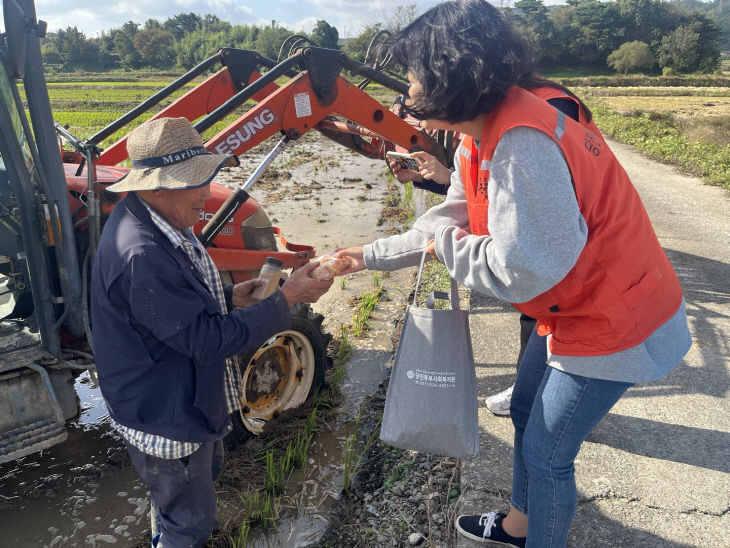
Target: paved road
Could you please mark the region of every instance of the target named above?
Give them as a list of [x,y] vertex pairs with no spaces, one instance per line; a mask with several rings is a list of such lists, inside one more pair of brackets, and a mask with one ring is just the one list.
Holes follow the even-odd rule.
[[[633,387],[591,434],[575,461],[579,503],[568,546],[574,547],[609,548],[622,547],[730,547],[730,325],[730,196],[724,191],[678,173],[673,168],[645,159],[629,146],[609,143],[636,185],[649,212],[656,231],[679,276],[684,290],[694,343],[684,361],[665,380]],[[480,395],[481,455],[462,462],[462,513],[478,513],[494,509],[507,510],[511,486],[512,426],[509,419],[495,417],[484,407],[484,398],[512,384],[518,347],[518,316],[511,308],[495,300],[473,294],[471,324]],[[456,546],[465,548],[479,545],[461,538]]]

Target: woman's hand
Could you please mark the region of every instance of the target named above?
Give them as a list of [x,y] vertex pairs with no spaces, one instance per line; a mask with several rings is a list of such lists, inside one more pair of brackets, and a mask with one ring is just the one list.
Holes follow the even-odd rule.
[[253,279],[233,285],[232,302],[234,307],[239,308],[243,308],[260,301],[250,296],[253,290],[266,284],[265,280]]
[[419,172],[410,170],[403,168],[399,162],[394,160],[390,160],[389,165],[394,175],[399,182],[404,183],[409,181],[422,182],[423,178]]
[[424,151],[418,151],[411,153],[411,156],[419,161],[420,168],[419,173],[422,178],[431,180],[439,184],[446,185],[450,184],[450,179],[452,173],[450,169],[440,162],[432,155]]
[[363,246],[355,246],[347,248],[340,248],[336,249],[332,256],[338,258],[347,256],[351,258],[350,264],[346,270],[341,275],[353,273],[364,270],[366,268],[363,256]]
[[432,239],[426,244],[426,252],[434,259],[439,262],[441,262],[441,261],[437,255],[435,247],[435,241],[436,240]]

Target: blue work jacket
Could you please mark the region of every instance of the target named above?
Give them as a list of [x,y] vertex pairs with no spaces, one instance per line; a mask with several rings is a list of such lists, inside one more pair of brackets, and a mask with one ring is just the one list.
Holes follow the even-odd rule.
[[[287,329],[291,323],[291,314],[286,300],[280,291],[254,305],[222,314],[217,299],[209,290],[202,275],[181,247],[177,249],[153,222],[146,207],[134,193],[118,203],[104,227],[93,268],[91,286],[91,316],[95,355],[101,390],[111,416],[117,423],[134,429],[180,441],[203,442],[219,439],[228,432],[229,420],[224,391],[225,360],[229,357],[255,348],[279,331]],[[232,285],[223,288],[231,309]]]

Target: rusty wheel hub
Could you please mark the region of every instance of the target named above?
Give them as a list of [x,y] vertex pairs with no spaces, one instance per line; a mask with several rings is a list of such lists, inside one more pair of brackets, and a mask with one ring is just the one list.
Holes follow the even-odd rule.
[[256,435],[260,434],[266,421],[276,417],[282,411],[299,406],[305,401],[309,393],[314,376],[314,354],[310,341],[302,332],[289,330],[280,333],[268,341],[258,349],[247,365],[243,377],[244,394],[242,404],[241,417],[246,428]]

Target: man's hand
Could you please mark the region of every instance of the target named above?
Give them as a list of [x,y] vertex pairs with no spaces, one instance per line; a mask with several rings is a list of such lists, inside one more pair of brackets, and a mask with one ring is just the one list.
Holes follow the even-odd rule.
[[341,275],[354,273],[365,269],[366,267],[363,258],[363,246],[354,246],[347,248],[340,248],[336,249],[332,256],[337,258],[344,257],[349,257],[353,260],[345,271]]
[[265,280],[255,279],[239,283],[233,286],[232,301],[234,307],[239,308],[243,308],[260,301],[251,297],[251,294],[255,288],[265,285]]
[[309,276],[309,273],[318,266],[319,262],[311,262],[294,271],[280,288],[290,306],[296,302],[314,303],[329,289],[333,282],[333,279],[320,281]]

